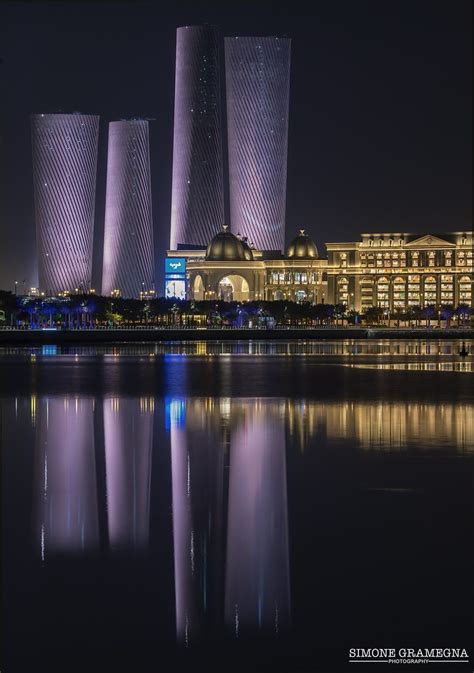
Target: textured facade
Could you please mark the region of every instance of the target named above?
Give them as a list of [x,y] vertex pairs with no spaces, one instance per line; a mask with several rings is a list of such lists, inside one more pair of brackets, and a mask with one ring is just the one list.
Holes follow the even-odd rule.
[[91,279],[99,124],[99,116],[75,114],[38,114],[32,116],[32,136],[34,184],[39,280],[39,288],[47,294],[78,290],[84,292],[90,289]]
[[421,235],[405,233],[362,234],[360,242],[327,243],[328,259],[327,265],[328,293],[330,302],[344,304],[349,308],[363,313],[372,307],[383,309],[387,314],[407,311],[415,307],[473,305],[473,242],[472,231]]
[[149,126],[146,120],[113,121],[109,125],[109,134],[103,264],[102,294],[109,295],[118,290],[123,297],[138,297],[141,292],[149,292],[154,287],[154,263],[152,207],[149,141]]
[[219,35],[215,28],[208,26],[179,27],[177,31],[173,159],[170,248],[175,250],[179,244],[204,245],[209,241],[218,226],[224,221],[222,114],[220,76]]
[[232,231],[248,237],[249,242],[259,249],[283,251],[285,238],[288,129],[291,40],[274,37],[233,37],[225,39],[225,59],[229,169],[230,213]]

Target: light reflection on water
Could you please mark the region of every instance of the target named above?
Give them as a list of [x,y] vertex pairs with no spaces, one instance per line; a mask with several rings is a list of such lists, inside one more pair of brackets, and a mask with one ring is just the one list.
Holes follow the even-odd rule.
[[[169,433],[171,456],[172,500],[177,639],[187,644],[219,629],[221,620],[236,638],[250,630],[280,632],[290,625],[290,577],[289,564],[286,459],[286,451],[317,452],[320,444],[351,442],[357,450],[392,452],[418,450],[420,436],[427,450],[474,451],[474,420],[467,405],[416,403],[378,404],[313,402],[309,400],[204,398],[170,399],[107,397],[99,408],[94,398],[71,396],[30,397],[31,423],[35,425],[34,540],[43,562],[52,554],[93,552],[99,549],[98,488],[96,481],[96,451],[105,451],[107,522],[107,538],[110,551],[145,550],[149,544],[152,450],[162,450],[164,429]],[[155,407],[164,405],[165,428],[154,428]]]
[[[414,575],[428,597],[426,566],[455,578],[460,561],[436,543],[454,528],[455,545],[465,544],[471,487],[468,475],[474,456],[474,417],[470,395],[455,395],[467,377],[443,375],[473,364],[456,356],[457,342],[336,344],[261,344],[261,355],[278,354],[267,349],[283,349],[283,358],[263,362],[264,394],[254,393],[236,398],[224,392],[221,379],[238,375],[247,360],[240,358],[235,370],[209,366],[208,360],[188,362],[187,355],[223,355],[231,360],[227,347],[241,348],[251,364],[244,372],[250,394],[255,370],[249,344],[201,344],[172,345],[155,354],[156,343],[114,347],[34,355],[37,360],[55,362],[70,358],[79,364],[63,368],[67,377],[73,369],[92,378],[82,394],[72,393],[77,383],[54,387],[59,372],[46,365],[51,377],[41,383],[36,364],[23,365],[33,375],[25,383],[32,394],[1,397],[2,443],[10,457],[10,473],[16,478],[8,496],[29,509],[11,544],[19,560],[31,553],[21,540],[34,541],[29,577],[36,567],[63,590],[63,574],[72,585],[79,571],[109,599],[110,644],[119,621],[149,650],[184,646],[211,642],[242,644],[250,634],[291,645],[293,654],[300,652],[302,631],[309,662],[315,633],[335,638],[342,628],[344,644],[354,629],[372,628],[382,610],[388,619],[399,595],[394,583],[392,599],[380,604],[370,593],[387,575],[407,583]],[[320,394],[275,393],[270,370],[280,370],[284,361],[293,369],[297,388],[301,377],[314,380]],[[318,365],[327,357],[341,358],[338,396],[327,396],[327,379],[338,367],[296,366],[286,355],[302,355],[300,349],[310,348]],[[120,377],[101,388],[93,377],[102,355],[122,377],[135,376],[139,393],[120,385]],[[410,394],[386,395],[395,369],[412,369]],[[180,386],[168,386],[156,368],[135,363],[162,355],[167,373],[179,378]],[[447,389],[442,397],[426,395],[415,383],[422,379]],[[147,603],[150,632],[144,637],[136,616]],[[393,539],[414,543],[415,552],[404,557],[405,543],[393,547]],[[382,369],[379,377],[357,374],[355,368]],[[203,378],[213,378],[213,394],[204,397]],[[169,632],[153,631],[157,611]],[[89,592],[90,611],[106,609]],[[195,368],[197,384],[189,387],[185,374]],[[370,605],[359,627],[361,599]],[[432,609],[412,618],[423,626]],[[444,598],[443,612],[453,616],[455,608]],[[362,596],[358,588],[361,575],[370,591]],[[118,590],[122,604],[116,616],[113,599]],[[361,345],[355,362],[343,360]],[[424,352],[407,362],[414,347]],[[15,586],[26,580],[18,569]],[[45,606],[50,623],[58,617]],[[92,641],[99,650],[102,634]],[[106,591],[109,571],[114,579]],[[31,617],[30,629],[40,629]],[[425,537],[417,543],[419,529]]]
[[60,345],[48,345],[28,347],[14,346],[0,346],[0,357],[14,355],[55,359],[59,356],[104,356],[119,357],[136,356],[151,357],[169,354],[192,356],[247,355],[286,356],[297,355],[307,355],[324,357],[345,356],[381,356],[404,357],[410,356],[435,357],[449,356],[459,358],[459,351],[464,341],[470,352],[465,361],[472,361],[474,357],[474,340],[463,339],[461,335],[458,340],[387,340],[352,339],[336,341],[331,340],[255,341],[174,341],[151,343],[105,344],[76,346]]

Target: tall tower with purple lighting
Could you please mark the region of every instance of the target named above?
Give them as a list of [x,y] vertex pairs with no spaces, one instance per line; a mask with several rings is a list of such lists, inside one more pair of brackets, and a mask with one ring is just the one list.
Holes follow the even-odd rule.
[[99,123],[98,115],[68,114],[34,114],[31,121],[32,136],[34,189],[39,279],[39,287],[48,294],[78,290],[84,292],[89,291],[91,282],[97,162]]
[[124,297],[139,297],[141,292],[148,292],[154,288],[154,258],[149,136],[149,125],[147,120],[134,119],[126,121],[117,121],[109,123],[109,134],[103,264],[102,294],[110,295],[117,291]]
[[170,249],[176,249],[179,244],[207,245],[224,219],[222,115],[220,76],[219,35],[217,29],[211,26],[185,26],[177,29],[173,159]]
[[286,197],[291,39],[276,37],[225,37],[225,56],[230,196],[231,231],[247,236],[257,249],[278,250],[284,249]]

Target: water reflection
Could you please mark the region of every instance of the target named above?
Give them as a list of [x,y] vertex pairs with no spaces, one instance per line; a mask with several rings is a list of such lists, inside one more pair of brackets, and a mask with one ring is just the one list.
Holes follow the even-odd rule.
[[106,472],[108,531],[110,547],[115,550],[126,549],[144,549],[148,546],[149,534],[151,469],[153,432],[154,402],[153,398],[114,398],[106,398],[103,403],[104,435]]
[[36,423],[34,486],[35,496],[35,537],[43,561],[49,552],[83,552],[97,549],[99,540],[98,509],[95,457],[94,426],[94,401],[90,398],[68,397],[41,397],[38,403],[33,395],[31,403],[31,414]]
[[[212,638],[226,630],[239,639],[253,632],[277,635],[289,627],[291,619],[288,506],[286,461],[296,456],[310,466],[304,454],[338,456],[343,467],[348,450],[355,458],[359,452],[460,453],[474,452],[474,417],[471,404],[435,403],[407,400],[397,403],[360,401],[326,402],[311,399],[199,397],[163,398],[113,396],[97,399],[75,396],[32,395],[24,408],[35,430],[34,510],[34,540],[43,560],[55,552],[75,554],[99,549],[99,517],[106,522],[111,550],[134,551],[150,547],[152,453],[161,459],[170,440],[171,503],[164,503],[160,516],[172,511],[172,538],[160,540],[160,548],[166,547],[173,558],[177,640],[189,644]],[[21,418],[21,407],[16,399],[11,405],[11,422]],[[21,421],[17,420],[17,432],[21,440]]]
[[226,572],[225,615],[226,622],[236,637],[256,630],[277,633],[290,624],[290,589],[285,448],[285,428],[284,419],[275,405],[259,401],[232,401],[232,410],[237,417],[231,435],[229,501]]
[[174,556],[177,638],[187,644],[215,632],[221,619],[222,586],[224,547],[224,462],[228,428],[221,422],[218,400],[188,400],[174,399],[167,401],[167,415],[170,428],[171,447]]
[[[359,357],[363,356],[412,357],[434,358],[443,357],[459,359],[459,349],[462,343],[461,339],[428,339],[424,340],[412,339],[366,339],[320,340],[292,340],[270,341],[266,340],[192,341],[166,341],[143,343],[127,343],[119,344],[109,343],[90,345],[43,345],[27,347],[21,346],[0,346],[0,357],[16,355],[54,361],[59,357],[73,356],[83,358],[101,356],[111,359],[119,357],[140,357],[149,358],[169,354],[189,356],[249,355],[254,356],[263,355],[286,356],[301,355],[327,357]],[[464,339],[470,353],[464,361],[473,363],[474,359],[474,339]]]

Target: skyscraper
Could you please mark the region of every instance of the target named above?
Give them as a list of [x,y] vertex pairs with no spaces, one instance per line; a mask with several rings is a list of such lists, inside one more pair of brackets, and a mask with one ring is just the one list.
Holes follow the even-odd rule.
[[290,60],[291,40],[274,37],[234,37],[225,39],[226,90],[230,191],[230,214],[232,231],[247,236],[257,249],[280,250],[284,248],[285,228],[289,97],[290,79]]
[[115,290],[119,290],[123,297],[138,297],[141,291],[150,291],[154,284],[154,264],[152,208],[149,141],[149,126],[147,121],[135,119],[127,121],[118,121],[109,123],[109,134],[103,264],[102,294],[109,295]]
[[99,122],[97,115],[68,114],[32,114],[32,133],[33,165],[39,282],[40,289],[50,294],[78,289],[85,292],[90,288],[91,279]]
[[213,26],[189,26],[177,28],[174,129],[170,249],[176,249],[178,244],[207,245],[224,219],[222,138],[222,118],[219,47],[219,33]]

